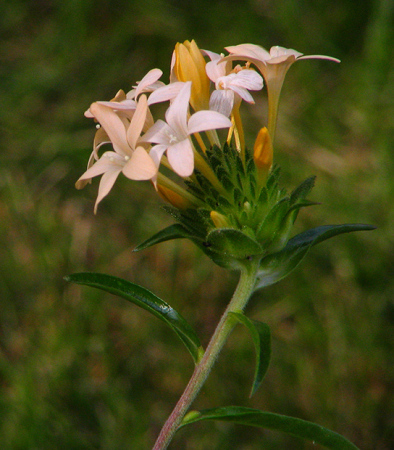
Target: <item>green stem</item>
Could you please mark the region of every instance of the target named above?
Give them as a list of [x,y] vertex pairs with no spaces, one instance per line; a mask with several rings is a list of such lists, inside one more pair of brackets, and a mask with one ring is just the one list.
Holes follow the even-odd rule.
[[171,414],[164,425],[152,450],[163,450],[167,448],[181,422],[187,411],[199,392],[207,378],[216,360],[236,322],[232,320],[229,314],[231,312],[239,312],[246,306],[255,285],[258,262],[253,260],[248,267],[241,270],[240,278],[236,290],[221,319],[201,360],[196,366],[192,376],[186,388]]

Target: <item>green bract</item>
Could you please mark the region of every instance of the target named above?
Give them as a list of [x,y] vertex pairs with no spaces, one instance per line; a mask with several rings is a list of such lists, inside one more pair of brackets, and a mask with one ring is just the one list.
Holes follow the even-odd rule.
[[191,178],[185,182],[188,190],[204,205],[198,208],[182,209],[171,207],[164,207],[179,223],[161,231],[140,245],[135,250],[141,250],[157,243],[172,239],[188,238],[199,247],[218,265],[228,269],[239,270],[257,259],[262,262],[258,286],[266,286],[277,281],[285,276],[299,264],[311,246],[337,234],[351,231],[373,229],[372,226],[359,224],[337,225],[329,225],[308,231],[290,240],[291,231],[300,208],[317,204],[306,199],[314,185],[315,177],[308,178],[289,194],[279,186],[279,167],[274,167],[269,173],[264,186],[260,186],[253,157],[247,150],[243,161],[239,152],[226,144],[222,149],[214,146],[206,152],[205,159],[219,182],[215,187],[205,176],[196,170]]

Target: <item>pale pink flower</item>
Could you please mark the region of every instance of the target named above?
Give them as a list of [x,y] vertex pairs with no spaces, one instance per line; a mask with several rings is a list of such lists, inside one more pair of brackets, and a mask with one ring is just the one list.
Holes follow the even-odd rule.
[[321,55],[311,55],[305,56],[301,53],[295,50],[277,46],[271,47],[270,52],[260,46],[252,44],[243,44],[235,46],[230,46],[225,49],[231,54],[224,58],[223,61],[238,60],[245,60],[253,63],[259,70],[263,76],[267,86],[269,101],[269,118],[268,129],[273,141],[276,125],[277,113],[280,94],[286,73],[292,64],[296,61],[306,59],[323,59],[337,62],[341,62],[337,59],[332,57]]
[[130,179],[135,180],[146,180],[153,179],[157,173],[157,167],[153,160],[142,146],[137,145],[141,132],[145,122],[148,108],[146,96],[142,95],[138,101],[136,110],[130,123],[123,121],[112,108],[101,104],[97,102],[91,105],[90,110],[95,118],[99,121],[113,146],[114,151],[107,151],[80,177],[76,184],[77,189],[83,188],[87,181],[96,176],[102,175],[99,187],[97,199],[95,205],[95,212],[100,201],[108,194],[115,182],[118,176],[121,172]]
[[172,102],[176,98],[183,87],[185,83],[179,81],[175,81],[168,84],[169,85],[164,85],[156,89],[149,97],[148,101],[148,105],[168,101]]
[[182,177],[188,177],[193,173],[194,165],[194,154],[193,145],[190,136],[194,133],[209,130],[230,127],[232,122],[223,115],[215,111],[199,111],[188,117],[189,102],[191,93],[191,82],[185,82],[177,97],[173,101],[166,113],[166,122],[158,120],[146,134],[142,136],[141,141],[157,144],[150,150],[150,155],[155,161],[158,167],[164,152],[167,152],[168,162],[176,173]]
[[164,83],[157,80],[162,76],[163,72],[159,69],[152,69],[138,82],[136,86],[133,86],[133,89],[127,93],[127,99],[136,99],[140,94],[152,92],[161,87],[165,85]]
[[[127,98],[126,94],[123,90],[119,90],[116,95],[112,100],[108,101],[101,101],[95,102],[101,105],[106,106],[116,111],[122,112],[125,115],[131,119],[133,115],[136,108],[136,104],[135,100]],[[89,108],[85,113],[85,117],[90,118],[94,118],[94,115]]]
[[[136,98],[143,93],[148,93],[166,85],[162,82],[158,81],[163,72],[159,69],[152,69],[134,86],[132,90],[125,94],[123,90],[119,90],[115,97],[110,101],[101,101],[95,102],[101,105],[109,107],[118,112],[118,115],[122,118],[123,115],[127,117],[131,120],[136,109]],[[143,128],[146,129],[153,125],[153,120],[148,109],[146,121]],[[85,117],[90,118],[95,118],[89,108],[85,113]]]
[[230,61],[223,61],[223,56],[209,51],[202,51],[210,57],[211,61],[207,63],[205,68],[208,76],[215,85],[215,89],[212,93],[210,99],[210,109],[217,111],[227,116],[231,114],[235,103],[239,103],[242,99],[249,103],[254,103],[253,97],[248,90],[261,90],[263,87],[263,80],[261,76],[253,70],[239,66],[239,65],[232,69],[232,65]]

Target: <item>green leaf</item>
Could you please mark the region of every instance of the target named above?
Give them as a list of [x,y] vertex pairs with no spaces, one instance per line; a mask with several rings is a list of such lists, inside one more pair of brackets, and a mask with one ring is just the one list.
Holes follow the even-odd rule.
[[203,350],[199,340],[194,330],[182,316],[168,304],[148,290],[140,286],[117,277],[98,273],[76,273],[65,277],[65,280],[73,283],[94,287],[108,292],[123,298],[150,312],[171,327],[183,342],[191,354],[195,362],[198,363],[203,353]]
[[279,281],[288,275],[291,271],[295,269],[305,256],[309,249],[309,247],[293,248],[287,248],[287,245],[284,249],[276,253],[271,254],[261,260],[260,269],[257,275],[257,281],[255,289],[257,289],[271,285]]
[[263,240],[267,239],[274,234],[275,231],[278,230],[283,219],[286,215],[289,209],[290,201],[288,197],[284,197],[277,202],[271,209],[267,215],[259,226],[256,232],[259,240]]
[[249,256],[262,253],[262,249],[259,243],[241,231],[236,229],[226,228],[221,228],[219,229],[215,229],[209,233],[206,240],[208,244],[218,251],[241,260],[246,258]]
[[280,251],[269,255],[262,259],[260,263],[260,270],[257,276],[258,280],[256,284],[256,289],[273,284],[280,280],[286,276],[297,267],[311,247],[330,238],[340,234],[356,231],[371,230],[375,229],[374,226],[362,224],[344,224],[342,225],[326,225],[311,229],[297,235],[288,241],[287,245]]
[[303,182],[291,193],[290,198],[290,204],[292,205],[298,201],[301,200],[305,199],[314,186],[316,177],[312,176],[313,177],[308,178]]
[[340,234],[356,231],[364,231],[373,230],[377,228],[371,225],[365,224],[343,224],[341,225],[326,225],[317,227],[306,231],[297,235],[288,241],[287,246],[297,247],[301,246],[309,245],[313,246],[330,238]]
[[195,236],[186,229],[183,225],[179,224],[174,224],[160,231],[153,236],[137,246],[133,251],[140,251],[162,242],[168,241],[168,240],[184,238],[195,239]]
[[358,450],[358,448],[344,437],[317,424],[300,419],[273,413],[266,412],[255,409],[243,407],[230,406],[200,411],[192,411],[186,415],[180,427],[204,420],[218,420],[258,427],[279,431],[320,444],[330,449],[337,450]]
[[230,312],[230,315],[240,323],[247,327],[251,334],[256,353],[256,365],[251,393],[249,397],[253,396],[259,387],[267,371],[269,365],[271,354],[271,337],[270,330],[267,324],[257,321],[252,320],[247,317],[241,312]]

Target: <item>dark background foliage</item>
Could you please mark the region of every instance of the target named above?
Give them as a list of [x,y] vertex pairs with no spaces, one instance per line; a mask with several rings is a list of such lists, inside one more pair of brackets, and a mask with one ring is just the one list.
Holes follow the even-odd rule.
[[[74,189],[74,182],[84,170],[91,148],[94,126],[82,115],[92,101],[110,99],[121,87],[126,91],[151,68],[161,67],[167,80],[171,53],[176,42],[194,38],[200,47],[220,52],[224,46],[248,42],[291,47],[306,54],[328,54],[342,59],[341,65],[320,61],[303,61],[290,69],[283,91],[276,143],[276,162],[282,166],[282,183],[291,189],[314,173],[318,182],[311,198],[323,204],[301,212],[296,231],[328,223],[363,222],[378,225],[377,231],[339,237],[312,250],[304,264],[286,280],[254,295],[247,310],[249,316],[269,323],[273,334],[273,361],[261,389],[251,400],[248,396],[253,370],[253,349],[246,331],[237,327],[194,408],[204,408],[233,404],[251,406],[315,421],[347,436],[363,449],[389,449],[393,441],[393,324],[394,320],[393,147],[393,2],[389,0],[265,1],[63,0],[15,0],[0,3],[0,256],[0,446],[4,449],[149,449],[160,428],[181,393],[193,368],[190,360],[174,334],[152,316],[111,295],[66,284],[62,278],[69,273],[88,270],[120,276],[148,287],[179,310],[194,325],[205,344],[236,284],[236,276],[216,267],[187,241],[166,243],[138,254],[131,253],[133,247],[172,221],[160,208],[161,202],[149,184],[133,183],[121,177],[95,217],[92,213],[98,182],[81,192]],[[274,433],[229,424],[205,423],[182,429],[172,445],[174,449],[244,449],[313,448],[309,444]],[[262,92],[248,117],[246,130],[249,146],[266,119],[266,96]]]

